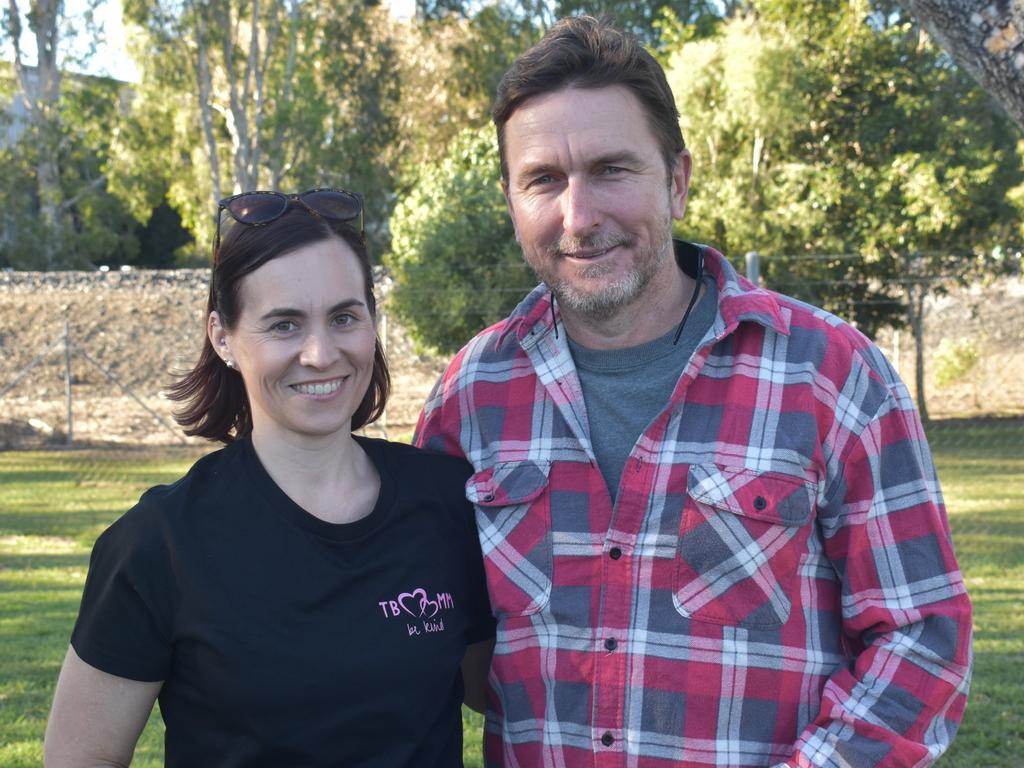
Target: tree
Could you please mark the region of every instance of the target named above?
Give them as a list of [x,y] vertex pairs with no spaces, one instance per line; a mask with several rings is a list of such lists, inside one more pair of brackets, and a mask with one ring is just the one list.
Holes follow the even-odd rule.
[[165,194],[199,243],[211,243],[218,199],[233,193],[266,187],[296,191],[314,186],[339,186],[362,192],[366,200],[366,222],[372,250],[379,252],[386,246],[386,221],[393,205],[391,159],[397,127],[398,84],[394,34],[387,10],[372,4],[321,4],[300,0],[269,4],[260,0],[132,0],[126,4],[126,16],[142,30],[137,45],[143,78],[120,146],[126,161],[113,172],[119,194],[132,201],[141,221]]
[[[0,207],[3,211],[3,235],[0,241],[0,263],[12,267],[33,269],[84,268],[98,262],[130,260],[137,248],[134,226],[121,205],[107,193],[103,166],[118,119],[123,84],[113,80],[74,74],[69,69],[83,64],[83,60],[68,53],[66,44],[74,35],[74,23],[64,15],[63,3],[52,0],[31,0],[26,13],[16,0],[8,0],[1,34],[10,42],[13,55],[6,95],[13,100],[8,114],[9,142],[0,152]],[[25,22],[34,39],[37,55],[34,67],[25,59]],[[88,21],[80,32],[93,40],[98,31]],[[20,123],[14,115],[16,106],[24,108],[24,123]]]
[[697,38],[704,37],[713,31],[721,19],[737,13],[743,2],[718,2],[713,0],[613,0],[559,0],[555,4],[555,18],[583,13],[610,18],[617,27],[629,31],[655,50],[662,50],[673,38],[664,34],[666,21],[686,27],[690,36]]
[[60,185],[60,172],[57,159],[61,128],[58,106],[61,93],[61,69],[59,65],[59,43],[63,4],[58,0],[34,0],[30,3],[29,26],[34,36],[37,52],[37,62],[33,76],[23,59],[22,30],[22,12],[16,0],[9,0],[5,20],[6,32],[11,41],[14,53],[14,71],[19,91],[27,109],[29,120],[28,128],[36,143],[35,171],[37,180],[38,208],[46,231],[50,236],[44,239],[45,262],[48,266],[53,264],[59,256],[67,212],[62,205],[64,201]]
[[532,15],[516,13],[506,5],[491,3],[469,17],[449,15],[406,26],[400,51],[401,73],[401,99],[398,156],[401,193],[415,184],[420,169],[426,164],[434,163],[447,152],[450,144],[462,130],[490,126],[490,109],[501,77],[518,55],[538,40],[542,32],[541,22]]
[[910,13],[919,19],[922,25],[978,83],[997,99],[1019,128],[1024,130],[1024,2],[1015,0],[901,0]]
[[386,262],[396,282],[388,304],[409,327],[412,336],[420,344],[444,354],[452,354],[481,329],[508,314],[535,282],[521,256],[499,185],[499,164],[494,130],[490,127],[465,130],[458,135],[443,158],[425,167],[412,191],[399,203],[391,219],[392,249]]
[[[690,236],[721,245],[734,256],[756,249],[767,256],[763,270],[768,285],[845,316],[870,335],[882,325],[910,325],[920,345],[925,297],[956,280],[968,280],[992,268],[991,249],[1007,237],[1018,216],[1008,194],[1021,180],[1021,163],[1015,152],[1013,129],[983,93],[935,47],[920,42],[912,24],[892,9],[857,1],[825,8],[811,0],[763,0],[750,15],[728,21],[715,39],[686,44],[672,60],[670,76],[696,162],[690,208],[682,229]],[[919,365],[918,402],[924,414],[923,365]]]

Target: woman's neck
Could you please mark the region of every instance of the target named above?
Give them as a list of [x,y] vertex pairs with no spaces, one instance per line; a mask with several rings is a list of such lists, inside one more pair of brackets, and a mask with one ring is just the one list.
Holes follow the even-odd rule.
[[380,477],[373,463],[349,432],[339,432],[328,436],[312,438],[261,430],[255,427],[252,434],[253,446],[262,464],[275,483],[297,504],[312,515],[328,522],[339,523],[353,522],[367,516],[375,505],[380,490]]

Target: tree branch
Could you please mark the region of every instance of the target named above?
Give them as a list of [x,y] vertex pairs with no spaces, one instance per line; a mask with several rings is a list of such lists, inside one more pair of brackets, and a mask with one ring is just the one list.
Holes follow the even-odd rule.
[[905,8],[917,18],[930,35],[987,91],[999,102],[1019,128],[1024,129],[1024,0],[900,0]]

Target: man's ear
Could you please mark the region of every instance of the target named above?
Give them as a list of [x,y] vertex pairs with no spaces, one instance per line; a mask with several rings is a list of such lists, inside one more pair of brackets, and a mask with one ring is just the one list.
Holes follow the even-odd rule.
[[670,180],[670,199],[672,218],[678,220],[683,218],[685,213],[692,168],[692,157],[687,149],[683,149],[676,157],[674,170]]
[[517,242],[521,242],[519,232],[514,205],[510,197],[508,180],[503,176],[501,179],[501,186],[515,234],[515,238]]

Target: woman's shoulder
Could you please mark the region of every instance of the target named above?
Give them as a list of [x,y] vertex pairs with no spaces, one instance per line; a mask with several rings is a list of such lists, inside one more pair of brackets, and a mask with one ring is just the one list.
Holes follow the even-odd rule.
[[472,473],[472,466],[463,458],[454,456],[437,451],[420,448],[404,443],[375,438],[356,436],[357,441],[376,461],[385,463],[389,469],[407,476],[411,473],[416,476],[433,477],[446,482],[457,480],[461,487]]
[[181,478],[170,483],[153,486],[143,493],[136,504],[116,523],[124,526],[143,525],[147,527],[156,517],[165,520],[176,515],[185,513],[213,500],[216,487],[224,484],[225,480],[238,476],[239,467],[233,466],[238,463],[243,447],[235,443],[206,454],[197,459]]

